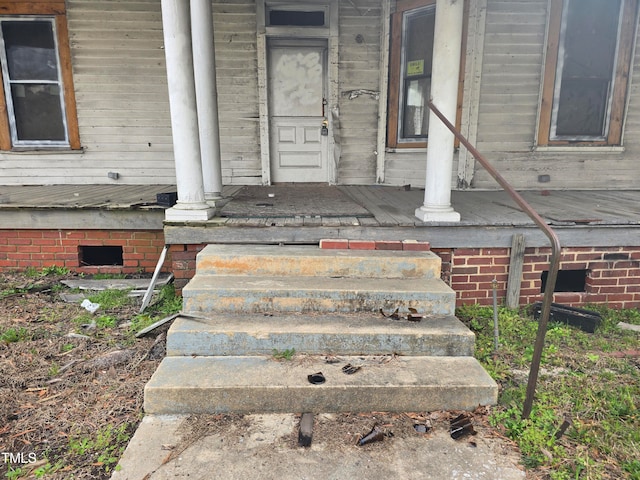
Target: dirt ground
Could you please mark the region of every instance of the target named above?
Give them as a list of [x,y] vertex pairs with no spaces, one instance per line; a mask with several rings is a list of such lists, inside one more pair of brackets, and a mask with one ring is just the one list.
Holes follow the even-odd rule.
[[[0,478],[24,478],[16,472],[37,478],[47,473],[46,478],[106,479],[142,416],[143,388],[164,355],[164,346],[161,341],[153,347],[160,330],[144,338],[136,339],[125,325],[138,308],[132,305],[108,313],[119,320],[113,328],[97,328],[87,332],[74,320],[85,312],[79,303],[66,303],[60,299],[60,275],[35,278],[23,275],[1,273],[0,277],[2,293],[0,302],[0,391]],[[19,336],[19,341],[7,341],[8,331]]]

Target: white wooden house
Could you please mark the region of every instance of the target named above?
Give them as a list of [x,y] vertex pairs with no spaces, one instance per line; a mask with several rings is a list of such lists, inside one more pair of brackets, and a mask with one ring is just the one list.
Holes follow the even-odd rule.
[[[409,197],[405,206],[418,225],[438,227],[416,234],[440,248],[508,248],[513,230],[492,244],[477,240],[465,242],[453,225],[464,220],[468,208],[451,203],[452,195],[498,189],[493,180],[426,107],[429,98],[518,190],[553,192],[566,190],[635,191],[640,183],[640,91],[633,75],[636,62],[638,0],[0,0],[0,60],[3,80],[0,95],[0,193],[21,186],[175,186],[179,203],[164,212],[166,242],[174,244],[196,244],[240,238],[242,233],[203,233],[189,224],[214,220],[216,203],[230,186],[307,183],[344,186],[378,186],[424,188],[423,198]],[[586,240],[583,233],[574,233],[574,247],[635,248],[630,229],[609,242]],[[262,234],[260,241],[296,241],[297,237],[280,233]],[[366,236],[362,233],[325,231],[303,239],[308,242],[329,234]],[[440,228],[450,228],[441,238],[460,235],[457,242],[433,241]],[[64,221],[58,220],[40,227],[65,229]],[[638,222],[632,210],[625,228]],[[0,227],[10,229],[14,216]]]

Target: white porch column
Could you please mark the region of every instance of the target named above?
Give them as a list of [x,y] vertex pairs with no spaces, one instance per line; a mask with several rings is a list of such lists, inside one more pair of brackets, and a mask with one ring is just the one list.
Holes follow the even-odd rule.
[[205,203],[195,95],[189,11],[189,2],[184,0],[163,0],[161,1],[170,109],[176,173],[178,200],[175,206],[165,211],[165,219],[170,221],[207,220],[213,216],[214,210]]
[[211,0],[191,0],[191,19],[193,56],[200,143],[205,199],[209,201],[222,198],[222,177],[220,147],[215,60],[214,37]]
[[[463,22],[463,0],[437,0],[436,7],[432,71],[431,96],[436,107],[441,110],[445,117],[455,124],[457,106],[458,84]],[[415,211],[416,217],[425,222],[434,221],[455,222],[460,221],[460,214],[454,211],[450,203],[454,145],[454,136],[431,111],[429,118],[427,160],[424,204]]]

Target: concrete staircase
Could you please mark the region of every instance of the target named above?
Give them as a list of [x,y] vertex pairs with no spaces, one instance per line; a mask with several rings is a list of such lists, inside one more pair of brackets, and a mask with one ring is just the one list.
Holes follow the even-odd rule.
[[[494,404],[497,399],[497,386],[472,356],[475,337],[454,315],[455,293],[439,279],[441,266],[439,257],[429,252],[362,250],[326,250],[310,246],[266,246],[208,245],[198,256],[195,278],[183,289],[184,312],[200,318],[178,317],[167,334],[167,355],[145,388],[145,412],[152,414],[206,413],[261,413],[370,411],[428,411],[440,409],[472,409],[481,404]],[[327,381],[320,385],[309,383],[307,376],[321,371]],[[277,359],[274,351],[283,355],[294,348],[296,353],[291,359]],[[346,364],[359,368],[353,375],[342,372]],[[408,313],[423,317],[418,321],[408,321]]]

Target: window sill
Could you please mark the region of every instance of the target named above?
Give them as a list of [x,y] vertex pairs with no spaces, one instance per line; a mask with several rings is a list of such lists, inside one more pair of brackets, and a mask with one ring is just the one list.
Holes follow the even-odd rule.
[[32,148],[26,149],[18,148],[10,150],[1,150],[0,155],[6,155],[10,156],[15,155],[19,156],[26,155],[53,155],[84,154],[84,148],[78,149],[71,149],[67,147],[53,148],[40,148],[36,149]]
[[538,146],[533,148],[533,152],[551,152],[580,153],[604,153],[619,154],[625,152],[625,146],[604,146],[592,145],[594,146],[577,145],[573,146],[569,145],[559,145],[557,146]]

